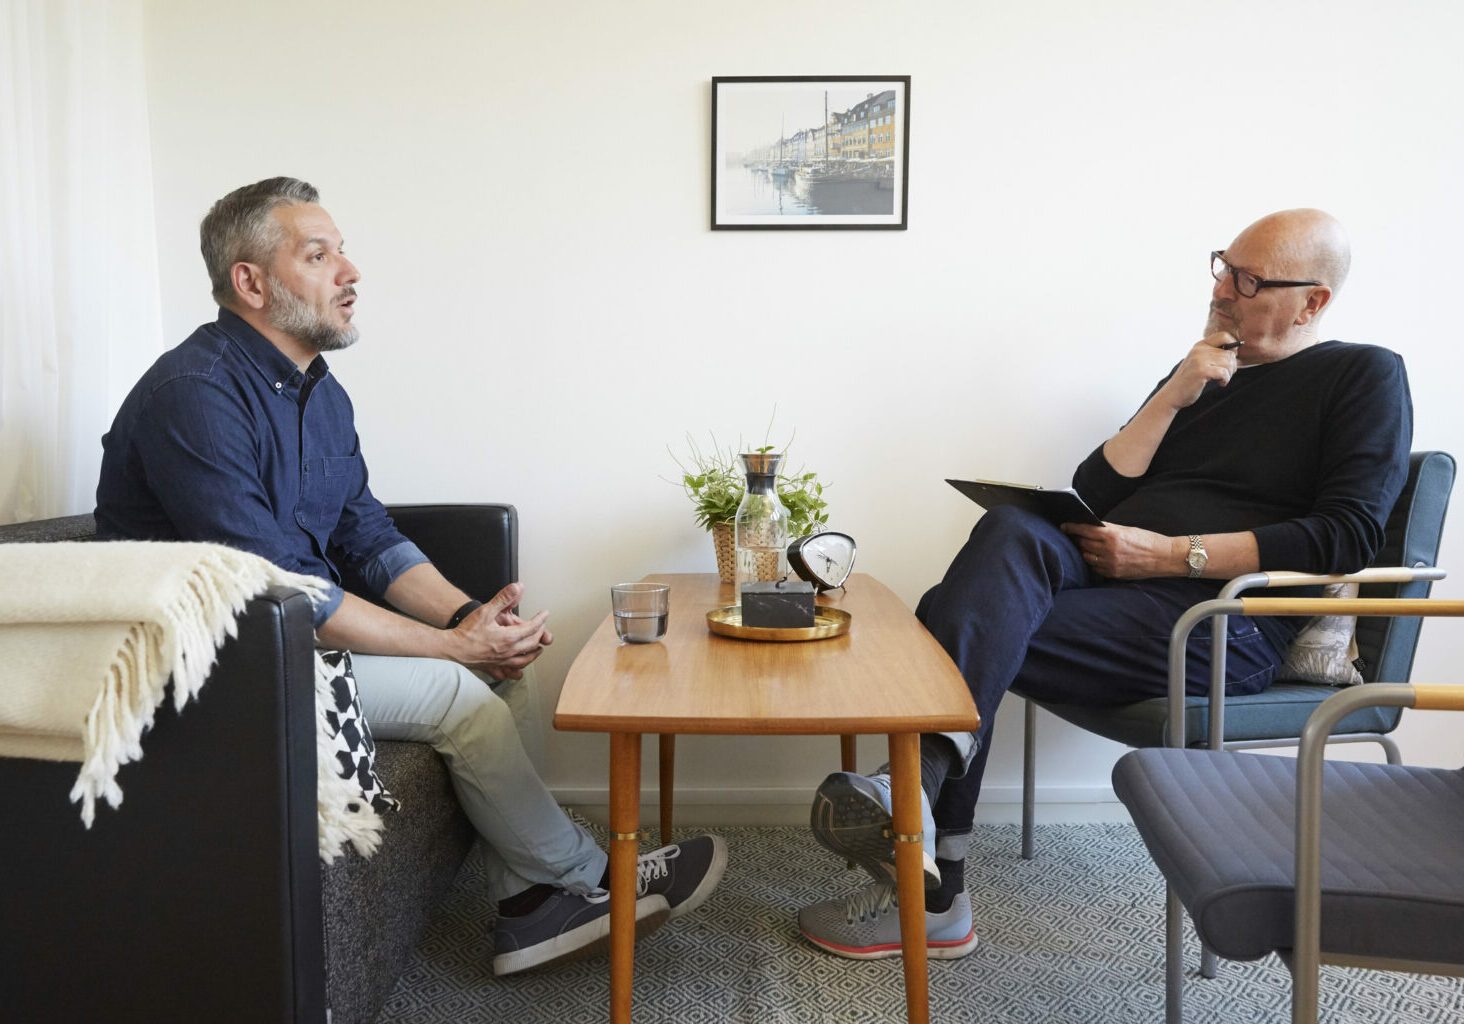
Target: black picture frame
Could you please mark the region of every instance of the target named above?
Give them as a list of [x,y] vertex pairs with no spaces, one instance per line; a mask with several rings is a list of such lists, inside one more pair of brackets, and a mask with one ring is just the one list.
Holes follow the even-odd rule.
[[906,230],[908,226],[908,174],[910,118],[910,76],[849,75],[845,76],[724,76],[712,78],[711,225],[712,230]]

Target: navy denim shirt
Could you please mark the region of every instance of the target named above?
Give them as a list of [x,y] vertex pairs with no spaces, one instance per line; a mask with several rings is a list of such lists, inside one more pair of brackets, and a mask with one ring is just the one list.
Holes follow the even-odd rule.
[[370,492],[349,398],[320,356],[303,373],[282,352],[235,314],[221,308],[217,322],[200,327],[187,340],[158,359],[125,399],[109,432],[102,439],[104,450],[95,517],[101,539],[213,541],[258,554],[283,568],[331,580],[329,598],[313,611],[317,628],[333,614],[342,600],[341,567],[354,571],[379,596],[399,574],[428,558],[396,529],[382,504]]

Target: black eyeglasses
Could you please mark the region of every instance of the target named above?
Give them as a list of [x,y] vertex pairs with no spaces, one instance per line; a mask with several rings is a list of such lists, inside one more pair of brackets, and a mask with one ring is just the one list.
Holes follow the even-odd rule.
[[1234,280],[1236,291],[1243,297],[1250,298],[1255,296],[1260,289],[1267,288],[1313,286],[1318,286],[1322,282],[1314,281],[1293,281],[1264,279],[1250,272],[1233,266],[1225,259],[1224,250],[1211,252],[1211,272],[1216,281],[1224,281],[1227,275],[1231,276]]

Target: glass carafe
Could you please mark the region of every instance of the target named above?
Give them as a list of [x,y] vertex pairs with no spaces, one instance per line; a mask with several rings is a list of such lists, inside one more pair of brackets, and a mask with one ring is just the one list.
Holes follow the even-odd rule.
[[741,602],[743,583],[781,580],[788,573],[786,555],[788,542],[789,515],[777,493],[777,477],[783,458],[781,453],[746,453],[739,456],[746,479],[746,489],[736,514],[735,531],[736,599]]

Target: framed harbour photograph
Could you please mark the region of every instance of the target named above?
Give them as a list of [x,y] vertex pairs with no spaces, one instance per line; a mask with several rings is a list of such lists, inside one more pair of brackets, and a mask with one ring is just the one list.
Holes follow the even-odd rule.
[[712,78],[712,120],[711,225],[713,229],[907,229],[910,76],[749,76]]

